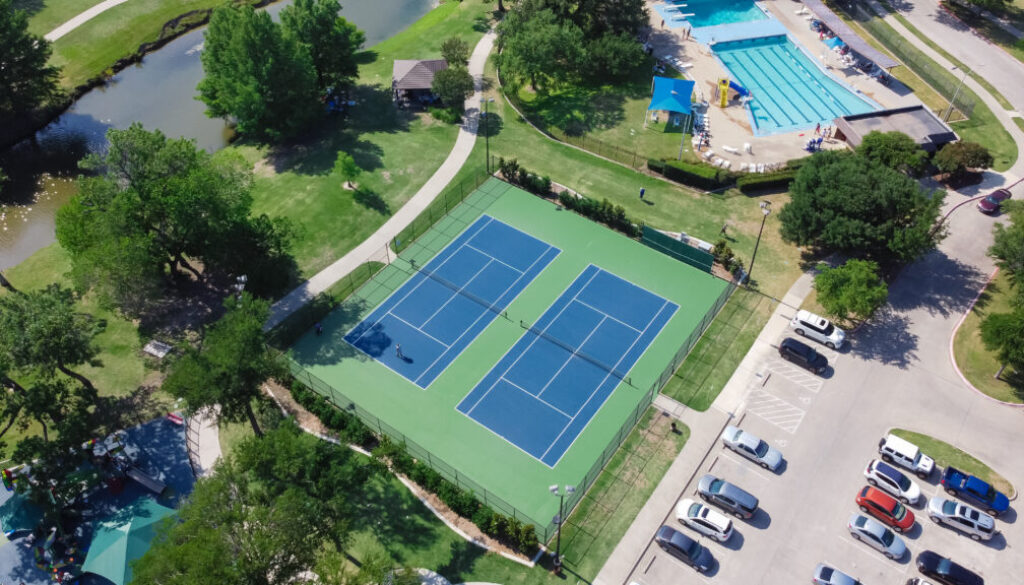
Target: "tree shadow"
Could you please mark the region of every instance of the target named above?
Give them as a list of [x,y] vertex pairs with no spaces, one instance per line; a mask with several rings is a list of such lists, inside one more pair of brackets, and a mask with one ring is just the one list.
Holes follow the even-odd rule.
[[406,551],[422,549],[430,544],[435,537],[433,527],[437,520],[429,510],[393,478],[387,476],[364,483],[361,489],[351,495],[357,512],[352,516],[352,528],[354,532],[366,530],[372,533],[387,549],[390,555],[400,564],[406,562]]
[[851,351],[867,360],[872,360],[905,369],[917,358],[918,336],[910,332],[910,319],[889,307],[885,307],[863,326],[856,336],[851,339]]
[[482,138],[492,138],[501,133],[504,128],[504,122],[501,116],[493,112],[488,112],[486,116],[481,116],[481,120],[477,129],[477,135]]
[[950,257],[940,250],[936,250],[904,269],[890,288],[889,303],[896,311],[901,312],[922,308],[926,309],[930,315],[946,317],[966,311],[979,290],[984,284],[986,275],[972,266]]
[[389,205],[380,194],[366,187],[359,187],[354,190],[353,197],[354,201],[360,205],[384,215],[390,215],[391,211]]
[[159,399],[157,393],[159,389],[159,384],[152,384],[139,386],[127,395],[115,396],[99,396],[95,402],[94,417],[102,436],[120,429],[129,428],[150,420],[166,412],[168,405],[166,401]]
[[319,321],[323,323],[323,333],[317,343],[298,343],[292,347],[292,354],[295,360],[305,365],[328,365],[335,364],[345,359],[357,359],[362,360],[369,359],[366,354],[358,350],[344,339],[345,335],[360,321],[360,317],[365,309],[365,302],[358,300],[351,300],[340,305]]
[[461,539],[451,543],[450,548],[451,555],[447,561],[436,569],[438,573],[446,578],[452,583],[461,583],[466,582],[473,572],[476,562],[486,554],[486,550],[470,542]]
[[16,10],[21,10],[27,13],[28,17],[34,15],[40,12],[46,5],[45,0],[13,0],[13,8]]
[[374,49],[360,51],[354,55],[354,61],[359,65],[365,65],[373,63],[378,59],[379,53]]

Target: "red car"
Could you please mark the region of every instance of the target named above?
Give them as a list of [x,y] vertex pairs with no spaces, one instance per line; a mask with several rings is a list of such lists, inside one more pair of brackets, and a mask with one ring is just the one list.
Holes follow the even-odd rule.
[[977,206],[980,211],[987,214],[993,214],[999,211],[1002,202],[1011,198],[1012,194],[1006,189],[998,189],[983,199],[979,200]]
[[856,498],[856,502],[862,512],[868,513],[893,529],[896,533],[902,533],[910,529],[915,521],[914,514],[906,506],[887,494],[873,487],[866,486],[861,490]]

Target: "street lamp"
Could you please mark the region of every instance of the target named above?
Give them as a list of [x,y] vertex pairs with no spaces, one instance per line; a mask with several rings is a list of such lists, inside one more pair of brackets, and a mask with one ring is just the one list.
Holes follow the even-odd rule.
[[489,115],[488,104],[494,102],[494,98],[483,98],[484,108],[484,132],[485,136],[486,158],[485,164],[488,173],[490,173],[489,139]]
[[747,274],[747,278],[748,286],[750,281],[754,264],[756,260],[756,256],[766,220],[771,211],[771,201],[763,201],[759,204],[763,214],[763,217],[755,247]]
[[[950,103],[943,120],[944,122],[948,122],[950,116],[955,103],[959,93],[964,83],[966,77],[968,73],[966,70],[962,70],[962,75],[960,81],[954,93],[954,95]],[[954,65],[951,69],[951,71],[955,71],[959,69]]]
[[246,275],[241,275],[236,278],[236,284],[231,287],[236,291],[238,300],[241,300],[242,294],[244,290],[248,279]]
[[559,514],[554,517],[553,520],[557,527],[556,546],[556,550],[554,558],[554,564],[555,572],[559,573],[561,569],[560,540],[562,524],[564,523],[564,500],[565,496],[575,493],[575,487],[570,485],[565,485],[563,490],[560,490],[558,484],[549,486],[549,491],[554,495],[559,498]]

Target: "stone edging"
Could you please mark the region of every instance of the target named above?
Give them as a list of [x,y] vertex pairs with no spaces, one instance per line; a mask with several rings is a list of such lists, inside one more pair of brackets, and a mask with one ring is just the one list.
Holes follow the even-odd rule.
[[[492,549],[485,544],[471,537],[452,523],[435,509],[427,500],[420,496],[419,492],[409,480],[400,474],[395,474],[402,484],[415,496],[422,502],[424,506],[454,532],[467,541],[487,551],[501,555],[505,558],[530,568],[535,567],[536,563],[543,551],[543,546],[539,547],[541,549],[532,561],[528,561],[505,552]],[[357,445],[343,443],[337,439],[299,426],[303,431],[320,439],[340,446],[344,445],[353,450],[368,457],[373,457],[370,452]],[[278,407],[285,418],[290,418],[291,416],[270,388],[264,384],[263,389],[272,399]]]
[[964,322],[988,286],[998,273],[1000,269],[996,268],[991,274],[985,283],[964,313],[955,327],[950,337],[949,346],[949,354],[954,369],[966,386],[989,400],[1009,407],[1024,408],[1024,404],[1003,401],[990,396],[977,388],[968,380],[959,367],[955,355],[955,339],[958,332]]

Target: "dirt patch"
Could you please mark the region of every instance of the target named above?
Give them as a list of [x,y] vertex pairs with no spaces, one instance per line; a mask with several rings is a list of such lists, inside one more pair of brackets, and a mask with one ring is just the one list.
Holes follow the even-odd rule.
[[319,419],[296,402],[292,396],[289,390],[274,380],[270,380],[264,384],[264,391],[271,395],[282,408],[286,411],[288,415],[294,418],[301,428],[322,435],[335,436]]
[[391,184],[393,181],[391,176],[391,172],[386,170],[382,170],[384,171],[381,171],[381,175],[386,185],[387,184]]
[[257,161],[252,169],[255,176],[262,177],[272,177],[276,175],[276,172],[272,165],[265,158]]

